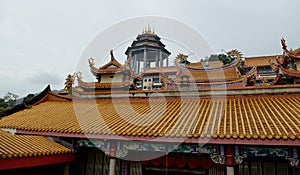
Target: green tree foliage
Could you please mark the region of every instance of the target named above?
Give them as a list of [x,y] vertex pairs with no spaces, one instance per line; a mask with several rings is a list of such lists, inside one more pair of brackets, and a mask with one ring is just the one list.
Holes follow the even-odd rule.
[[10,107],[13,107],[16,103],[16,101],[18,97],[19,96],[13,93],[9,92],[3,97],[3,98],[7,104],[9,108]]
[[35,95],[33,94],[28,94],[25,98],[24,96],[23,103],[25,103],[32,99]]
[[1,111],[7,108],[8,106],[4,99],[2,98],[0,98],[0,111]]

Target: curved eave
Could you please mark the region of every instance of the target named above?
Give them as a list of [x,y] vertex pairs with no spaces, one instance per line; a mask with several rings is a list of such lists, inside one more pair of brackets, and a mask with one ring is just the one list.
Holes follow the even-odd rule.
[[118,74],[122,73],[126,71],[126,69],[115,69],[109,70],[111,69],[108,69],[104,70],[98,70],[95,72],[92,73],[95,75],[95,76],[109,74]]
[[105,74],[115,74],[122,73],[126,71],[125,67],[122,66],[117,68],[111,68],[103,69],[99,68],[99,69],[93,66],[90,66],[90,70],[94,76],[97,76]]
[[282,38],[281,41],[282,48],[285,54],[286,53],[290,58],[294,59],[298,59],[296,60],[300,59],[300,55],[295,55],[297,54],[292,53],[292,51],[289,51],[287,48],[287,46],[284,38]]
[[121,83],[107,83],[91,82],[93,83],[84,82],[83,80],[79,79],[78,80],[79,87],[80,87],[84,89],[89,90],[106,89],[116,89],[128,87],[130,85],[130,81],[126,81]]
[[10,109],[5,110],[1,111],[0,112],[0,118],[5,116],[10,115],[14,113],[28,108],[28,106],[35,105],[47,100],[48,93],[52,91],[51,90],[50,85],[46,85],[48,86],[41,92],[30,100],[24,103],[19,104]]
[[94,66],[90,64],[90,69],[91,73],[95,76],[97,76],[98,68],[97,68]]
[[286,49],[284,50],[287,55],[291,58],[293,59],[300,60],[300,56],[298,55],[296,55],[292,53]]
[[247,138],[245,137],[241,138],[237,136],[233,136],[225,137],[221,138],[220,136],[213,136],[199,137],[187,136],[183,137],[179,136],[150,136],[126,135],[104,134],[78,133],[50,132],[32,131],[17,130],[16,133],[21,134],[36,135],[49,136],[55,136],[73,138],[81,138],[98,139],[115,140],[148,141],[155,142],[190,143],[195,143],[218,144],[228,144],[251,145],[276,145],[281,146],[285,145],[290,146],[300,146],[300,138],[288,138],[276,137],[278,138],[273,137],[267,138],[268,137],[262,138],[252,138],[254,137]]
[[138,44],[142,43],[144,46],[144,42],[145,44],[150,43],[154,43],[158,45],[160,47],[165,47],[165,45],[159,40],[154,40],[156,39],[152,40],[148,38],[147,38],[140,40],[136,40],[132,42],[131,47],[133,47],[137,45]]
[[300,71],[294,70],[288,70],[284,68],[281,66],[280,65],[280,69],[284,75],[291,77],[300,78]]
[[67,95],[69,96],[67,96],[58,94],[51,91],[51,92],[48,93],[48,100],[55,101],[72,101],[72,96]]
[[165,48],[159,47],[160,46],[155,46],[147,44],[144,45],[136,46],[134,46],[128,47],[125,53],[127,55],[129,55],[129,51],[133,49],[141,49],[145,47],[146,46],[150,48],[161,49],[166,53],[169,55],[172,53],[170,52]]

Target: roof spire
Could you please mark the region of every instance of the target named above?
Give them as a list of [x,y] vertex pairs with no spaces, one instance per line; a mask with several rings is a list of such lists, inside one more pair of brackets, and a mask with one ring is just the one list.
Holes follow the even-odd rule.
[[110,52],[111,57],[111,61],[115,61],[115,58],[113,53],[113,49],[111,49]]
[[154,31],[153,27],[152,29],[149,23],[148,24],[144,29],[143,28],[142,34],[155,34]]
[[148,25],[148,31],[146,32],[151,33],[151,28],[149,22]]

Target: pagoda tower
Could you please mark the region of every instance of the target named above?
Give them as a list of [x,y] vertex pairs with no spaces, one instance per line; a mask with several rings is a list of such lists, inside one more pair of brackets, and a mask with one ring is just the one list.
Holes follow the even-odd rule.
[[127,56],[131,58],[131,69],[137,74],[144,72],[148,69],[152,67],[163,67],[168,66],[169,59],[168,58],[171,53],[166,49],[164,44],[160,41],[160,37],[157,36],[152,29],[151,29],[149,25],[148,28],[144,29],[142,33],[137,36],[136,40],[133,41],[130,47],[128,47],[125,53]]

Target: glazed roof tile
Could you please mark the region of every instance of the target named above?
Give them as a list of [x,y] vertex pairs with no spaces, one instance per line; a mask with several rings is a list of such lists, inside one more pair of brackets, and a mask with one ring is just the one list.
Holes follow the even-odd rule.
[[10,133],[1,129],[0,130],[0,135],[10,135]]
[[209,67],[210,68],[218,68],[223,66],[223,63],[220,61],[208,61],[206,62],[201,62],[189,63],[187,66],[187,67],[192,68],[204,69]]
[[176,73],[177,71],[177,67],[175,66],[170,66],[168,67],[154,67],[147,69],[144,73],[144,74],[148,74],[161,73]]
[[190,76],[190,80],[192,81],[199,82],[209,82],[216,81],[233,80],[241,77],[240,76],[237,72],[238,72],[236,68],[237,67],[232,67],[227,69],[223,69],[212,71],[204,71],[200,72],[192,71],[183,71],[183,73],[179,75],[179,78],[182,74]]
[[278,56],[259,56],[257,57],[246,57],[244,63],[244,67],[248,67],[261,66],[270,66],[270,60],[276,60],[274,59]]
[[237,97],[206,99],[191,98],[187,99],[175,98],[169,98],[147,99],[113,100],[105,99],[94,101],[62,102],[53,102],[49,101],[0,119],[0,127],[5,128],[11,128],[24,131],[45,132],[71,134],[117,135],[122,136],[155,137],[166,137],[213,138],[268,139],[272,140],[287,139],[300,139],[300,95],[292,96]]
[[52,141],[45,137],[41,136],[35,136],[17,135],[13,135],[4,131],[0,131],[0,159],[21,158],[23,157],[42,156],[57,155],[73,153],[73,150],[67,148],[59,144]]

